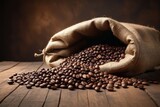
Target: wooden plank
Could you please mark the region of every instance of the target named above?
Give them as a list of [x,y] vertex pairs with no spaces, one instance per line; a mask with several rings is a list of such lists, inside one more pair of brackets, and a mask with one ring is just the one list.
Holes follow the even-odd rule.
[[6,70],[4,71],[6,72],[1,72],[0,75],[0,83],[8,79],[8,77],[15,73],[21,73],[25,71],[26,72],[32,71],[32,68],[29,66],[37,66],[35,65],[40,66],[41,63],[42,65],[42,62],[37,62],[33,63],[29,62],[23,62],[14,67],[10,69]]
[[7,61],[2,61],[4,62],[0,62],[0,74],[3,70],[4,71],[13,67],[15,66],[20,62]]
[[78,90],[78,103],[79,107],[89,107],[88,97],[88,93],[87,90]]
[[120,91],[123,90],[122,88],[117,90],[113,92],[112,92],[105,90],[108,100],[110,106],[113,107],[118,107],[116,106],[121,107],[130,107],[129,103],[123,96],[123,94],[127,94]]
[[119,106],[120,107],[144,107],[142,106],[147,107],[156,107],[156,105],[152,100],[146,93],[145,91],[137,89],[133,87],[128,87],[130,88],[124,89],[122,88],[117,90],[117,91],[112,93],[110,92],[106,92],[107,96],[109,100],[109,102],[111,106],[112,107],[112,106],[115,107]]
[[[150,84],[150,86],[146,86],[146,89],[145,90],[147,93],[159,107],[160,107],[160,84],[154,84]],[[160,69],[157,69],[152,72],[149,72],[142,74],[137,77],[142,78],[149,80],[155,80],[159,82],[160,83],[160,77],[159,79],[160,73]]]
[[79,107],[77,97],[77,90],[71,91],[67,89],[62,89],[60,101],[59,107]]
[[[29,90],[29,91],[22,101],[21,102],[19,106],[20,107],[39,107],[43,106],[48,94],[49,90],[48,88],[41,88],[33,87],[33,88]],[[43,66],[42,66],[38,69],[44,68],[48,68],[48,65],[47,67],[44,63]]]
[[14,67],[8,70],[5,70],[7,71],[1,73],[0,78],[1,82],[0,85],[0,103],[9,95],[20,85],[17,84],[11,85],[11,86],[6,83],[7,78],[10,76],[10,73],[20,72],[23,73],[21,72],[26,72],[38,69],[41,65],[42,63],[42,62],[37,62],[33,63],[21,63]]
[[23,86],[19,86],[18,88],[5,99],[4,100],[0,105],[0,107],[18,107],[18,105],[19,105],[21,101],[24,97],[29,91],[30,90],[26,89],[27,88]]
[[150,97],[154,100],[156,104],[160,107],[160,85],[158,84],[159,85],[155,84],[150,85],[152,86],[147,86],[145,91],[149,94]]
[[88,90],[88,97],[89,103],[89,107],[110,107],[107,97],[105,91],[99,92],[97,92],[93,90]]
[[49,90],[49,92],[44,104],[44,107],[58,107],[60,98],[61,90],[60,89],[58,90]]
[[128,94],[126,95],[128,95],[130,99],[127,98],[127,99],[132,101],[131,104],[135,104],[134,107],[136,106],[137,107],[143,107],[141,106],[148,107],[156,107],[156,105],[153,101],[148,95],[147,93],[146,95],[146,92],[142,90],[134,88],[135,87],[129,87],[129,89],[127,91]]
[[19,107],[42,107],[44,102],[46,98],[47,92],[48,94],[48,89],[46,88],[39,88],[33,87],[33,88],[29,90],[29,91],[20,104]]

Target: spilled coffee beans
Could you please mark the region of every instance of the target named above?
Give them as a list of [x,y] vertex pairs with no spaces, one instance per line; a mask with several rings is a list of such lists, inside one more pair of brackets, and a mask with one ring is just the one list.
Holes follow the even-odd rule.
[[119,61],[125,57],[125,46],[112,46],[105,44],[98,44],[100,45],[95,45],[88,48],[65,59],[64,63],[63,61],[58,67],[46,69],[44,68],[39,71],[35,71],[24,73],[17,74],[17,73],[9,77],[8,84],[12,84],[15,82],[19,84],[20,85],[25,85],[29,89],[33,87],[34,86],[36,87],[47,88],[55,90],[58,88],[67,88],[71,90],[78,89],[93,89],[98,92],[102,90],[102,89],[106,89],[109,91],[114,91],[114,87],[115,88],[119,89],[121,87],[126,88],[129,86],[134,86],[135,88],[144,89],[144,85],[150,85],[148,84],[150,83],[145,80],[138,79],[134,78],[128,78],[120,77],[113,75],[109,74],[106,72],[100,72],[99,67],[99,65],[101,65],[108,62],[114,61],[118,62]]

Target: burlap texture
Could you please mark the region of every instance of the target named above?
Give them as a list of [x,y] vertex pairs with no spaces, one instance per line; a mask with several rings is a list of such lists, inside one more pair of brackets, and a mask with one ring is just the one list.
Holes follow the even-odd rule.
[[73,53],[78,49],[80,50],[82,47],[86,46],[88,38],[91,38],[96,37],[101,38],[100,34],[106,31],[112,31],[114,36],[115,36],[121,41],[127,45],[127,47],[125,51],[125,58],[121,60],[118,62],[110,62],[100,66],[100,70],[102,71],[106,71],[110,73],[113,73],[126,72],[130,74],[138,74],[150,69],[158,65],[160,65],[160,32],[152,28],[140,25],[128,23],[119,22],[113,19],[105,17],[98,17],[100,18],[96,18],[76,24],[61,31],[52,36],[48,44],[44,49],[43,51],[44,55],[44,60],[46,64],[52,67],[58,66],[64,59],[65,58]]

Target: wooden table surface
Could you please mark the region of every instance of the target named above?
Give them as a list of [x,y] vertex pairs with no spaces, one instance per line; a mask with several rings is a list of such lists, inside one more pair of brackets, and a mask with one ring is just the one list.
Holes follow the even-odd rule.
[[[4,61],[0,62],[0,107],[160,107],[160,84],[152,84],[149,86],[145,86],[145,90],[140,90],[131,86],[129,88],[125,89],[122,88],[118,89],[117,88],[115,92],[110,92],[106,90],[105,90],[101,92],[97,92],[93,90],[81,90],[77,89],[73,91],[67,90],[68,89],[63,89],[53,90],[45,88],[38,88],[34,87],[31,89],[27,89],[25,88],[27,87],[18,85],[19,84],[8,85],[6,81],[10,75],[11,76],[14,73],[30,72],[31,71],[38,70],[44,67],[47,68],[47,66],[41,62],[21,62]],[[140,75],[140,77],[157,80],[158,81],[160,81],[160,70],[156,70],[155,72],[151,72]]]

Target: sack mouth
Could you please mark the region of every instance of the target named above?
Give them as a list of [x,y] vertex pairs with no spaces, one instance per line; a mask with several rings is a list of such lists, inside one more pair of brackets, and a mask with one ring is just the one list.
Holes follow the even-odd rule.
[[[58,41],[60,45],[57,46],[59,46],[55,53],[54,52],[55,50],[49,52],[49,55],[47,50],[44,55],[44,60],[47,64],[51,66],[52,64],[53,63],[64,57],[61,53],[60,51],[69,49],[75,46],[82,41],[85,41],[84,46],[83,44],[84,48],[85,48],[93,44],[103,43],[107,43],[111,44],[114,43],[118,45],[125,45],[126,47],[125,56],[129,58],[128,59],[126,58],[122,59],[122,61],[116,66],[118,67],[112,66],[115,64],[111,64],[112,62],[107,63],[109,68],[106,68],[110,71],[111,70],[121,70],[119,71],[126,70],[132,70],[133,68],[133,64],[134,66],[137,61],[139,56],[139,49],[138,44],[135,37],[133,33],[126,28],[123,24],[123,23],[116,21],[110,18],[102,17],[98,18],[95,18],[91,20],[85,21],[72,26],[61,31],[54,35],[51,39],[49,44],[47,45],[52,47],[53,42]],[[55,59],[52,57],[52,53],[54,57],[54,54],[55,54],[59,55],[58,59]],[[74,50],[74,52],[70,54],[70,55],[76,52],[81,51],[76,48],[77,51]],[[46,50],[46,49],[47,48],[43,49]]]

